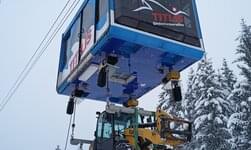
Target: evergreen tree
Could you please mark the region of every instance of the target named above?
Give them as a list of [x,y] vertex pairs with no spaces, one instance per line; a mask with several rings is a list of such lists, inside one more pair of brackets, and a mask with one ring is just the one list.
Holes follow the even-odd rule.
[[233,149],[246,149],[250,150],[251,148],[251,114],[250,116],[251,110],[251,99],[250,101],[251,93],[251,26],[246,25],[244,20],[243,19],[241,25],[242,29],[241,34],[238,39],[240,43],[237,49],[237,53],[239,56],[237,60],[234,62],[238,62],[238,68],[240,68],[241,72],[241,74],[244,78],[244,80],[237,84],[236,88],[231,95],[230,99],[234,100],[236,102],[236,106],[235,108],[236,112],[232,114],[229,120],[228,125],[229,128],[232,134],[232,140],[234,144],[232,148]]
[[191,143],[187,149],[209,150],[226,150],[230,149],[230,145],[227,139],[231,137],[227,129],[227,123],[228,117],[230,110],[230,103],[224,99],[224,94],[220,85],[217,81],[217,76],[214,69],[211,61],[205,58],[198,64],[198,68],[196,73],[196,77],[193,83],[197,90],[194,92],[196,98],[194,108],[194,137]]
[[237,60],[234,62],[238,62],[242,64],[238,64],[238,68],[240,68],[241,72],[241,76],[242,74],[245,78],[247,84],[244,86],[246,93],[247,91],[247,96],[251,97],[251,26],[248,26],[245,22],[243,19],[241,24],[242,28],[241,34],[238,39],[240,43],[238,46],[236,54],[240,55],[239,56]]
[[245,91],[243,87],[243,83],[240,82],[235,85],[235,89],[230,96],[230,100],[234,101],[236,105],[235,106],[235,113],[232,114],[229,119],[228,123],[228,127],[230,132],[232,136],[231,140],[230,140],[232,144],[232,149],[234,150],[238,149],[239,150],[248,150],[250,148],[251,143],[249,143],[249,133],[251,133],[249,127],[250,129],[249,112],[249,107],[246,100]]
[[195,79],[196,81],[196,77],[193,69],[191,69],[188,75],[187,89],[185,93],[184,100],[182,102],[182,108],[184,113],[184,117],[193,122],[194,118],[194,116],[193,118],[195,104],[194,104],[197,97],[196,98],[196,94],[195,91],[198,90],[196,86],[194,84]]
[[[194,117],[195,109],[195,104],[199,90],[197,84],[194,82],[197,81],[197,76],[193,68],[192,68],[189,73],[188,76],[187,89],[185,93],[184,99],[182,102],[182,109],[184,113],[184,118],[187,118],[189,121],[194,122],[195,116]],[[191,142],[184,145],[183,146],[182,150],[194,150],[197,144],[198,144],[193,135],[192,138]],[[194,126],[192,126],[192,133],[194,133]]]
[[231,111],[232,110],[228,116],[229,118],[230,116],[234,111],[235,103],[234,99],[231,99],[229,98],[234,89],[234,85],[236,84],[237,80],[233,72],[229,67],[227,62],[226,59],[223,59],[223,62],[221,67],[218,73],[218,81],[223,91],[224,95],[224,99],[229,101],[231,104],[231,109],[232,107]]
[[[236,61],[242,64],[241,66],[239,63],[238,67],[239,67],[241,71],[241,75],[243,75],[245,79],[244,78],[244,83],[242,87],[244,88],[245,92],[245,98],[242,103],[246,104],[248,105],[246,113],[247,113],[249,117],[248,118],[247,129],[247,133],[251,133],[251,128],[250,130],[251,124],[251,99],[250,101],[251,97],[251,26],[247,25],[243,19],[241,24],[242,28],[241,34],[238,39],[240,43],[237,49],[237,53],[239,56],[239,57]],[[249,145],[249,149],[251,149],[251,134],[247,134],[248,141],[247,145]]]
[[226,90],[226,95],[228,95],[234,90],[234,86],[237,80],[233,72],[229,67],[227,62],[226,59],[223,59],[223,63],[221,68],[220,70],[220,74],[222,77],[222,82],[221,80],[222,88]]
[[160,94],[159,106],[157,107],[159,107],[163,110],[171,114],[172,115],[179,117],[182,116],[182,112],[180,111],[182,111],[181,102],[176,102],[172,100],[171,95],[171,91],[168,89],[163,89],[163,90]]

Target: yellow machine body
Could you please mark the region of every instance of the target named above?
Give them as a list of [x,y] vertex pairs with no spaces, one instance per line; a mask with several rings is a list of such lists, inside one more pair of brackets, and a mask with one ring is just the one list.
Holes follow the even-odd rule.
[[168,145],[173,147],[174,148],[178,146],[187,142],[187,140],[178,138],[174,136],[173,135],[173,130],[165,126],[163,126],[164,124],[170,126],[170,123],[173,122],[186,123],[190,124],[189,122],[178,118],[174,117],[160,109],[156,109],[158,110],[155,113],[156,122],[153,126],[146,128],[140,128],[136,129],[138,133],[138,140],[136,140],[139,143],[135,143],[135,135],[134,137],[135,131],[135,129],[133,128],[129,128],[125,129],[124,134],[125,138],[127,139],[129,143],[135,147],[139,144],[146,143],[156,145]]

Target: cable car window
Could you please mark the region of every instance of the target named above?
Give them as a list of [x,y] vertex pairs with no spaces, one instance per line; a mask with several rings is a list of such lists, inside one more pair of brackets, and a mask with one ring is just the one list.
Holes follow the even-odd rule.
[[97,21],[101,20],[99,19],[102,18],[105,14],[106,16],[106,14],[108,10],[108,1],[106,0],[97,0],[98,4],[98,12],[96,12],[98,16],[97,17]]
[[99,0],[99,14],[100,18],[105,15],[106,15],[106,13],[108,9],[108,1],[106,0]]
[[78,17],[73,24],[71,28],[66,35],[66,39],[65,44],[66,42],[65,49],[65,57],[64,55],[65,61],[63,75],[63,79],[62,79],[63,81],[78,64],[78,60],[79,54],[78,56],[79,47],[79,43],[80,25],[80,17]]
[[108,9],[109,1],[107,0],[97,0],[96,3],[96,22],[95,31],[96,29],[95,41],[98,41],[104,34],[107,30],[109,26]]
[[192,45],[200,47],[200,42],[196,28],[195,16],[193,8],[193,4],[192,0],[115,0],[115,22],[121,24],[147,32],[155,34]]
[[92,6],[90,2],[92,1],[89,1],[85,8],[83,10],[83,17],[82,15],[83,19],[82,28],[84,30],[89,29],[87,28],[94,24],[94,18],[93,20],[94,16],[93,5]]
[[89,0],[86,6],[83,10],[82,20],[81,33],[81,45],[80,50],[81,58],[85,56],[85,55],[93,44],[94,44],[94,26],[95,12],[94,5],[95,7],[94,1]]

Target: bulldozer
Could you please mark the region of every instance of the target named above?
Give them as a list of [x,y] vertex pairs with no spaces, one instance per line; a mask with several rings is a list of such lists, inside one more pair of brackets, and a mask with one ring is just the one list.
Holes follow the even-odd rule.
[[73,145],[78,145],[89,144],[89,150],[169,150],[174,149],[183,144],[190,141],[192,134],[191,132],[192,126],[191,122],[173,116],[165,112],[159,108],[155,111],[148,111],[141,108],[135,107],[135,101],[131,102],[130,107],[119,106],[112,104],[107,104],[105,111],[101,113],[97,111],[97,121],[95,134],[95,139],[91,141],[92,140],[84,140],[76,139],[72,136],[71,143]]

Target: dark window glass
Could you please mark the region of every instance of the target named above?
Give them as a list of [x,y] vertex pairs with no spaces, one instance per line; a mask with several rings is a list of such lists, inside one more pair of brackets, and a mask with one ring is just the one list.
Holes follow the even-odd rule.
[[142,30],[146,32],[153,33],[158,35],[189,44],[200,47],[200,43],[196,29],[195,16],[192,5],[192,0],[115,0],[115,22],[124,25]]
[[90,26],[94,25],[94,7],[91,3],[91,1],[89,1],[85,8],[83,10],[83,17],[82,30],[88,30],[86,29],[90,28]]

